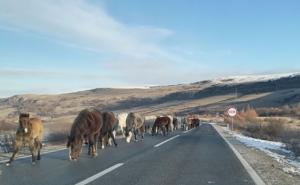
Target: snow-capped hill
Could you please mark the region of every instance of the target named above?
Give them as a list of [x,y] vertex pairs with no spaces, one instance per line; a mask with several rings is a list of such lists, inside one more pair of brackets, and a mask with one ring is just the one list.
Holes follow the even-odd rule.
[[278,80],[278,79],[291,77],[300,76],[300,72],[296,72],[298,73],[289,73],[277,74],[259,75],[250,75],[236,76],[232,76],[220,78],[213,80],[214,83],[219,84],[235,84],[242,83],[257,82],[274,80]]

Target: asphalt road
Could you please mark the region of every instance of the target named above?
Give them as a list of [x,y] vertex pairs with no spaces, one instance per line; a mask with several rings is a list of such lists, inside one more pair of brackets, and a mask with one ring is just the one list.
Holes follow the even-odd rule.
[[210,124],[204,124],[197,128],[186,133],[179,131],[173,133],[166,137],[160,136],[146,136],[145,140],[126,144],[124,139],[118,141],[118,147],[109,147],[103,150],[98,151],[98,157],[93,159],[86,155],[88,149],[84,148],[79,161],[71,163],[68,159],[68,150],[64,150],[43,155],[41,161],[35,165],[31,165],[31,158],[20,159],[15,161],[7,168],[4,163],[0,165],[0,185],[71,185],[75,184],[82,185],[86,184],[103,185],[191,185],[204,185],[208,184],[217,185],[235,185],[254,184],[252,180],[240,162],[222,138],[218,134]]

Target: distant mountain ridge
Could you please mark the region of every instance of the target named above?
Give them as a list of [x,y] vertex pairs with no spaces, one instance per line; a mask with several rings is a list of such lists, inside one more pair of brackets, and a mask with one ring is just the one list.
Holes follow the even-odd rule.
[[121,88],[117,89],[113,88],[99,88],[83,91],[54,95],[18,95],[7,98],[0,99],[0,120],[6,120],[6,122],[16,121],[19,112],[29,112],[34,115],[42,117],[46,120],[50,120],[74,116],[82,109],[90,107],[96,107],[102,110],[107,110],[116,112],[131,111],[136,111],[148,114],[160,114],[174,112],[178,113],[183,112],[197,111],[205,109],[207,111],[220,111],[232,104],[243,107],[247,104],[251,104],[252,106],[263,107],[282,106],[288,104],[296,104],[300,102],[300,73],[292,73],[290,74],[266,75],[222,78],[211,80],[207,80],[188,84],[184,84],[165,86],[154,86],[147,88],[137,88],[129,89]]

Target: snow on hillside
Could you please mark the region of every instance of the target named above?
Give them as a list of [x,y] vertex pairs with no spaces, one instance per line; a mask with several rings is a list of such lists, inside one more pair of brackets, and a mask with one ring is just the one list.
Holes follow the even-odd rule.
[[277,74],[259,75],[252,75],[234,76],[224,77],[213,80],[214,83],[219,84],[231,84],[238,83],[255,82],[264,81],[275,80],[286,77],[292,77],[299,76],[300,74],[300,72],[296,72],[298,73],[291,73]]
[[246,145],[260,150],[264,152],[285,166],[283,170],[288,173],[296,174],[300,175],[300,157],[296,158],[294,156],[293,152],[290,151],[286,149],[286,145],[280,142],[269,141],[265,140],[257,139],[238,134],[234,134],[235,138]]

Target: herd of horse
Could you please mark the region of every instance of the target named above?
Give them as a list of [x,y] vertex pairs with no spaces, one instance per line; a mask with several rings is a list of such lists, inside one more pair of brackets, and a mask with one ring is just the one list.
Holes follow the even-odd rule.
[[[97,145],[99,141],[103,149],[109,142],[111,139],[115,146],[118,146],[115,138],[116,130],[119,125],[119,121],[113,112],[103,112],[93,108],[82,110],[75,119],[71,127],[70,133],[68,137],[67,146],[69,149],[69,160],[75,160],[79,159],[82,147],[85,142],[88,146],[88,155],[93,157],[97,156]],[[125,127],[123,128],[123,134],[125,137],[127,143],[129,143],[134,135],[134,140],[137,141],[139,136],[143,141],[145,132],[150,132],[152,136],[162,133],[163,136],[168,135],[171,131],[179,128],[179,121],[181,122],[182,129],[190,129],[199,126],[200,122],[198,116],[187,116],[181,121],[177,118],[172,116],[158,116],[157,115],[151,129],[149,125],[145,125],[145,119],[141,114],[130,112],[126,117]],[[41,159],[40,151],[41,152],[44,127],[41,120],[38,118],[30,118],[30,115],[26,113],[21,113],[19,116],[19,124],[16,132],[16,136],[14,144],[14,150],[12,156],[6,164],[8,166],[11,164],[19,150],[23,146],[28,146],[32,156],[32,164],[36,164],[36,161]]]

